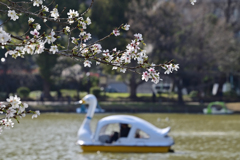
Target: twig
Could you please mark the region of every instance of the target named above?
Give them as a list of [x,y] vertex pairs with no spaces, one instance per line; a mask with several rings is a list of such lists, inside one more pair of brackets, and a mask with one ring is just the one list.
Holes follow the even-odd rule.
[[92,0],[92,1],[89,7],[86,11],[81,14],[81,16],[82,16],[88,12],[92,6],[94,2],[94,0]]
[[10,20],[10,17],[0,25],[1,26],[6,23]]

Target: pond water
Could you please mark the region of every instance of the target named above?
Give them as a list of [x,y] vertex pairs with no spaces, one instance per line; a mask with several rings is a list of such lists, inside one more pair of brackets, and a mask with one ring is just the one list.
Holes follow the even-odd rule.
[[[111,160],[240,160],[240,115],[208,115],[186,114],[132,114],[148,121],[158,127],[163,128],[169,126],[173,127],[169,135],[175,139],[175,145],[171,148],[175,149],[175,153],[149,153],[145,154],[129,153],[102,153],[98,152],[94,153],[82,153],[81,148],[75,145],[77,138],[77,132],[85,116],[81,114],[50,113],[46,113],[35,119],[32,121],[30,115],[20,120],[20,124],[15,123],[15,127],[10,130],[5,130],[0,136],[0,159],[3,160],[59,160]],[[111,114],[96,114],[92,121],[92,129],[94,130],[98,120]]]

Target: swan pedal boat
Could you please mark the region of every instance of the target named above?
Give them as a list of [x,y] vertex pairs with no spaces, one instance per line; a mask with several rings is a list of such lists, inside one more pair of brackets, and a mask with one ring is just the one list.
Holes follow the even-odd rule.
[[[162,129],[158,128],[150,123],[140,118],[134,116],[126,115],[114,115],[105,117],[99,120],[94,135],[90,128],[90,123],[94,113],[97,103],[97,98],[93,95],[89,94],[84,97],[81,101],[81,103],[89,105],[88,111],[84,120],[78,132],[78,138],[77,145],[80,145],[84,152],[94,152],[98,151],[103,152],[128,152],[151,153],[155,152],[159,153],[170,152],[172,151],[171,147],[174,143],[174,141],[168,134],[171,128],[169,127]],[[108,125],[117,123],[122,124],[127,124],[131,126],[129,131],[127,137],[119,137],[115,142],[109,143],[105,143],[112,137],[104,132],[107,130]],[[146,137],[139,135],[139,133],[145,133]],[[135,136],[137,132],[139,136]]]

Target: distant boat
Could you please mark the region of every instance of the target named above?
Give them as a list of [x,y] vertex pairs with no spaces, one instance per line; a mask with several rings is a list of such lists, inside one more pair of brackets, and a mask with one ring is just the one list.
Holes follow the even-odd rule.
[[228,109],[225,104],[224,102],[220,102],[216,101],[218,102],[212,102],[208,104],[208,107],[203,109],[203,113],[206,114],[232,114],[234,111]]
[[[82,104],[89,104],[88,111],[84,120],[78,132],[78,139],[77,144],[81,146],[82,150],[85,152],[98,152],[96,151],[105,152],[137,152],[141,153],[162,152],[172,152],[171,147],[174,143],[174,141],[168,134],[171,128],[169,127],[161,129],[142,119],[134,116],[126,115],[114,115],[105,117],[99,120],[94,133],[92,133],[90,125],[91,120],[93,117],[97,103],[97,98],[93,95],[90,94],[85,96],[82,100]],[[115,131],[111,134],[107,134],[108,126],[112,124],[117,124],[120,128],[119,132]],[[113,140],[114,135],[115,135],[115,139]]]
[[[88,111],[88,110],[85,104],[82,104],[81,107],[77,108],[76,109],[76,113],[87,113]],[[105,110],[101,108],[99,104],[97,104],[97,106],[95,110],[95,113],[104,113],[105,111]]]

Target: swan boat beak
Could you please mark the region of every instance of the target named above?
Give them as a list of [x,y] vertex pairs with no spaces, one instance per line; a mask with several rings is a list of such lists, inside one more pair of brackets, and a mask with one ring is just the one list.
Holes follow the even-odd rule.
[[86,101],[84,100],[80,100],[79,103],[82,104],[86,104]]

